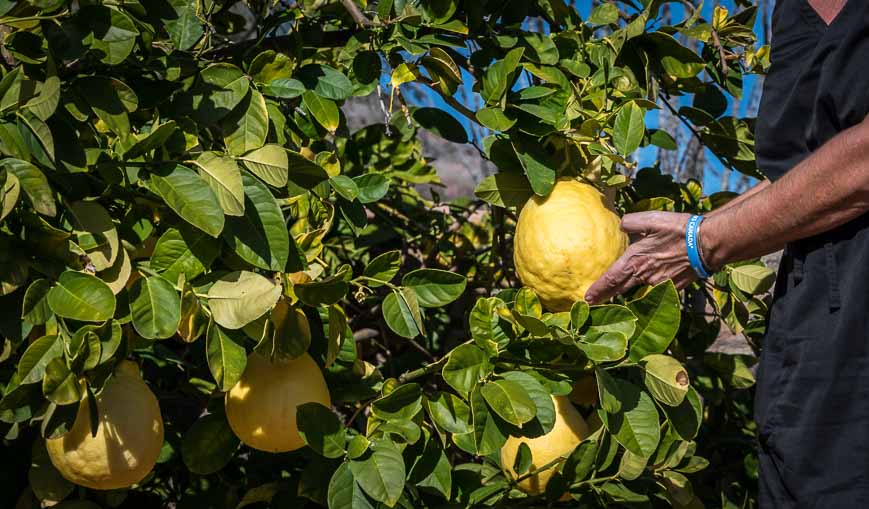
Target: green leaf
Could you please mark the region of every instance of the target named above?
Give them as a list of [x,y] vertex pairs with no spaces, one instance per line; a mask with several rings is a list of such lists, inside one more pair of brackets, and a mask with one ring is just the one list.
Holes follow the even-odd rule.
[[678,147],[674,138],[666,131],[659,129],[651,129],[649,139],[650,143],[666,150],[677,150]]
[[570,312],[571,326],[575,329],[580,329],[586,322],[590,314],[590,309],[588,304],[585,301],[581,300],[574,303],[571,308]]
[[147,276],[137,280],[129,290],[130,308],[133,326],[140,336],[147,339],[165,339],[174,335],[180,323],[181,315],[181,303],[179,294],[170,282],[158,276]]
[[393,279],[400,269],[402,261],[401,250],[393,250],[381,254],[371,260],[366,266],[363,272],[363,276],[370,279],[364,283],[371,288],[379,287]]
[[162,124],[152,127],[150,131],[145,134],[133,135],[134,143],[131,147],[124,152],[123,157],[128,160],[135,159],[147,154],[156,149],[164,145],[169,138],[178,131],[178,127],[175,121],[170,120]]
[[617,4],[605,2],[607,3],[602,3],[593,9],[588,19],[588,22],[594,25],[605,25],[617,23],[619,16]]
[[556,172],[551,160],[540,146],[526,143],[519,144],[514,142],[513,147],[516,155],[526,175],[534,193],[540,196],[547,196],[551,191],[555,184]]
[[346,200],[351,201],[355,200],[359,193],[359,190],[354,180],[344,175],[339,175],[329,179],[331,186],[340,196]]
[[531,450],[526,442],[521,442],[512,466],[514,472],[520,475],[528,472],[532,464],[533,459]]
[[278,145],[272,144],[268,144],[245,155],[240,158],[248,169],[265,182],[271,186],[281,188],[286,186],[288,181],[288,158],[286,150]]
[[225,117],[241,103],[248,95],[250,87],[250,81],[238,67],[228,63],[221,62],[210,65],[200,72],[200,78],[201,82],[194,93],[193,99],[194,115],[197,119],[209,124],[213,124]]
[[184,465],[192,472],[199,475],[211,475],[223,469],[230,461],[238,448],[240,442],[230,427],[225,415],[221,413],[213,413],[199,418],[184,434],[181,440],[181,454]]
[[678,78],[686,79],[694,77],[704,69],[706,65],[702,58],[693,51],[680,43],[671,35],[658,31],[646,32],[639,40],[650,44],[653,51],[651,56],[659,61],[665,72]]
[[753,295],[765,293],[771,288],[775,280],[776,275],[774,271],[767,267],[759,265],[741,265],[733,268],[730,272],[730,280],[739,290]]
[[290,252],[290,239],[283,214],[271,192],[267,187],[254,177],[244,174],[242,178],[245,195],[244,216],[227,218],[223,238],[239,257],[251,264],[264,270],[281,271],[285,270]]
[[227,152],[232,155],[238,156],[259,148],[264,145],[269,128],[269,119],[268,112],[264,98],[256,89],[251,88],[248,95],[222,121],[221,125]]
[[720,352],[707,352],[703,358],[705,364],[716,372],[723,378],[725,382],[737,389],[745,389],[754,385],[755,379],[749,368],[749,363],[753,363],[757,360],[753,357],[742,355],[733,355]]
[[470,407],[459,397],[449,392],[436,392],[435,394],[423,399],[425,407],[433,422],[441,429],[446,432],[462,434],[471,432],[472,428],[470,422]]
[[475,196],[492,205],[500,207],[520,207],[526,203],[534,194],[528,180],[524,175],[507,172],[501,172],[485,177],[478,185],[474,192]]
[[507,422],[520,426],[532,420],[536,415],[536,405],[521,385],[505,379],[492,381],[482,386],[481,393],[491,409]]
[[489,409],[482,394],[480,386],[476,385],[470,395],[470,405],[474,430],[473,435],[476,452],[477,455],[484,456],[497,452],[503,447],[507,439],[507,433],[502,427],[502,422]]
[[641,457],[648,458],[654,453],[658,445],[660,434],[659,416],[655,404],[649,395],[631,382],[611,377],[601,370],[597,370],[602,404],[606,400],[611,407],[602,413],[603,422],[619,443],[627,449]]
[[444,499],[450,499],[452,492],[452,466],[446,454],[439,441],[432,439],[427,439],[422,453],[414,463],[407,480],[421,488],[439,493]]
[[122,138],[130,137],[131,131],[128,114],[137,110],[138,106],[138,98],[133,89],[123,82],[114,78],[92,76],[76,80],[76,88],[99,119],[103,121],[115,134]]
[[464,291],[468,280],[462,275],[447,271],[435,269],[418,269],[406,274],[402,280],[402,285],[411,288],[415,291],[420,306],[432,308],[444,306],[457,299]]
[[630,359],[635,362],[650,354],[662,353],[666,351],[679,329],[681,316],[679,298],[678,293],[672,281],[668,280],[655,286],[639,299],[629,302],[628,307],[637,318],[636,329],[630,348]]
[[165,201],[168,206],[187,222],[213,237],[217,237],[223,229],[225,220],[223,211],[217,198],[207,183],[192,170],[182,165],[175,165],[174,167],[164,166],[151,175],[151,185],[156,193]]
[[328,131],[334,133],[340,123],[340,113],[336,104],[331,100],[323,97],[311,91],[306,91],[302,96],[302,101],[306,109],[309,111],[316,121]]
[[449,354],[449,358],[442,371],[442,375],[447,384],[461,394],[467,397],[471,390],[484,376],[489,374],[492,370],[489,360],[484,351],[476,346],[469,344],[463,344],[453,350]]
[[419,306],[416,294],[413,289],[405,288],[395,289],[384,299],[382,306],[382,313],[386,322],[390,329],[400,336],[411,339],[422,333],[423,327]]
[[50,282],[46,279],[37,279],[30,284],[25,293],[22,305],[22,318],[35,325],[39,325],[43,324],[51,318],[52,312],[48,304],[47,295],[51,287]]
[[86,20],[90,25],[93,36],[90,47],[100,57],[101,61],[109,65],[117,65],[122,63],[133,50],[139,32],[130,18],[119,10],[115,8],[100,6],[86,6],[79,11],[79,19]]
[[501,374],[501,377],[510,382],[521,386],[533,402],[535,407],[535,417],[530,421],[524,424],[521,429],[522,435],[530,437],[540,437],[551,431],[555,424],[556,418],[555,407],[551,394],[534,376],[522,371],[510,371]]
[[475,117],[483,126],[495,131],[508,131],[516,122],[516,118],[508,117],[506,113],[501,108],[495,107],[487,107],[481,109],[476,112]]
[[349,463],[345,462],[339,465],[332,476],[329,483],[327,499],[329,509],[374,509],[374,506],[369,502],[358,483],[354,479]]
[[199,230],[184,227],[180,229],[168,228],[158,240],[150,259],[150,268],[161,273],[164,278],[171,282],[177,282],[182,273],[187,281],[192,280],[204,272],[209,267],[219,253],[219,246],[218,241]]
[[368,452],[360,458],[349,461],[350,469],[355,479],[366,494],[374,499],[391,507],[396,504],[404,489],[406,472],[403,458],[399,449],[392,441],[384,439],[376,441],[372,444]]
[[225,156],[215,152],[207,151],[202,153],[192,162],[199,170],[200,175],[213,191],[225,215],[238,216],[244,215],[244,193],[241,172],[236,162],[233,158]]
[[45,373],[46,365],[53,359],[63,356],[63,343],[58,336],[52,335],[41,337],[30,344],[22,355],[18,363],[17,372],[21,384],[29,384],[42,381]]
[[43,393],[48,400],[59,405],[67,405],[79,402],[82,396],[81,387],[78,381],[78,376],[69,369],[65,361],[62,357],[56,357],[47,363],[42,384]]
[[[31,451],[27,479],[33,492],[30,498],[32,499],[34,495],[42,502],[54,504],[69,496],[77,488],[74,484],[63,477],[61,473],[54,467],[42,441],[35,441]],[[40,507],[40,504],[27,501],[23,504],[23,508],[33,508]],[[91,507],[72,507],[71,509],[94,509]],[[20,499],[26,501],[26,496]]]
[[0,188],[0,222],[2,222],[14,209],[18,201],[21,189],[20,182],[14,174],[10,173],[6,173],[6,179],[4,184]]
[[96,271],[103,271],[112,266],[115,262],[120,250],[120,242],[118,234],[112,219],[108,212],[98,202],[80,201],[69,204],[69,209],[73,216],[78,230],[85,232],[100,240],[100,245],[95,248],[86,248],[88,258]]
[[382,198],[387,194],[389,187],[389,180],[382,175],[374,173],[369,173],[352,178],[358,187],[358,194],[357,199],[364,204],[376,202]]
[[672,407],[678,406],[684,399],[688,391],[690,384],[688,373],[678,361],[672,357],[660,354],[652,354],[643,358],[640,363],[644,369],[644,380],[646,387],[656,400]]
[[275,306],[282,293],[281,286],[275,284],[259,274],[245,271],[238,271],[224,275],[214,283],[208,291],[208,303],[215,321],[220,325],[228,329],[239,329],[259,318]]
[[486,71],[483,77],[481,95],[486,102],[490,104],[497,103],[510,88],[515,78],[515,74],[519,63],[524,53],[525,49],[520,46],[509,51],[504,58],[493,63]]
[[299,69],[296,76],[297,79],[302,82],[307,89],[312,91],[322,98],[339,101],[348,98],[352,93],[353,86],[351,81],[342,73],[327,65],[315,64],[308,64]]
[[377,417],[385,421],[391,421],[412,420],[422,409],[422,392],[420,386],[415,383],[408,383],[400,386],[385,396],[377,400],[372,403],[372,413]]
[[264,94],[285,99],[292,99],[301,96],[306,90],[303,83],[295,79],[278,78],[269,82],[264,89]]
[[95,322],[101,322],[107,320],[113,316],[116,304],[115,297],[107,284],[94,276],[83,272],[67,271],[60,274],[57,285],[50,290],[47,297],[49,306],[54,313],[62,317],[80,321]]
[[223,330],[216,322],[210,321],[206,335],[206,357],[209,368],[220,390],[227,393],[240,379],[247,364],[247,354],[245,348],[240,343],[242,339],[236,340],[230,332]]
[[468,143],[468,138],[467,133],[464,127],[456,118],[440,108],[432,107],[423,107],[416,109],[413,113],[413,117],[420,126],[449,141],[455,143]]
[[7,158],[0,161],[0,165],[16,178],[18,184],[30,201],[35,211],[45,216],[54,217],[56,214],[56,205],[53,192],[44,173],[31,163],[22,160],[11,158]]
[[164,26],[169,34],[172,42],[177,49],[184,51],[189,50],[202,36],[204,32],[204,28],[202,23],[196,15],[197,3],[186,0],[168,0],[168,2],[174,12],[174,16],[163,20]]
[[301,301],[311,306],[328,305],[334,304],[344,298],[347,293],[349,286],[341,274],[336,274],[322,280],[308,283],[301,283],[294,285],[294,291]]
[[319,403],[311,402],[298,406],[296,410],[296,419],[300,435],[315,452],[327,458],[341,458],[345,452],[345,430],[338,418],[331,410]]
[[645,133],[644,115],[645,111],[634,102],[632,101],[621,107],[616,117],[613,129],[613,143],[620,154],[626,156],[631,154],[639,147]]
[[470,331],[473,338],[482,347],[490,341],[496,343],[500,348],[504,348],[510,343],[510,337],[507,332],[509,325],[502,326],[501,320],[498,310],[504,307],[504,303],[500,299],[493,297],[483,298],[477,300],[468,318]]
[[696,437],[702,423],[703,413],[703,404],[701,396],[693,387],[689,387],[688,391],[685,397],[679,405],[674,407],[664,405],[662,408],[677,435],[684,440],[692,440]]

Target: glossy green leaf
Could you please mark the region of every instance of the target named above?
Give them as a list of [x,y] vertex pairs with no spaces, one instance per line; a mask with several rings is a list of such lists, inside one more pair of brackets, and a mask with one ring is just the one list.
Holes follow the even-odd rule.
[[221,126],[224,134],[224,141],[228,154],[239,156],[261,147],[265,144],[269,128],[269,117],[264,97],[255,89],[251,88],[248,95],[222,120]]
[[492,381],[482,386],[481,391],[482,395],[492,410],[506,421],[518,426],[526,423],[536,416],[536,405],[521,385],[505,379]]
[[184,51],[189,49],[201,38],[204,33],[204,28],[202,23],[197,16],[197,3],[192,3],[186,0],[167,0],[175,14],[164,20],[164,25],[170,36],[170,39],[177,49]]
[[245,211],[243,217],[227,217],[226,226],[222,236],[231,249],[241,258],[256,267],[273,271],[283,271],[286,267],[290,251],[290,240],[284,216],[270,190],[256,178],[246,174],[242,176],[245,195]]
[[181,456],[185,466],[192,472],[199,475],[210,475],[223,469],[230,462],[238,447],[240,442],[231,429],[225,415],[221,413],[214,413],[200,417],[184,434],[181,440]]
[[196,166],[202,179],[207,183],[214,193],[224,213],[231,216],[240,216],[244,214],[244,193],[241,172],[235,160],[230,157],[211,151],[201,153],[192,163]]
[[402,279],[402,285],[411,288],[415,291],[420,307],[442,307],[459,298],[464,291],[468,280],[462,275],[447,271],[436,269],[418,269],[406,274]]
[[316,402],[301,404],[296,410],[296,418],[300,435],[315,452],[327,458],[341,458],[345,452],[345,430],[338,418],[330,409]]
[[57,285],[50,290],[47,297],[49,306],[54,313],[62,317],[80,321],[101,322],[111,318],[115,310],[115,297],[108,285],[99,279],[87,273],[71,271],[67,271],[60,274]]
[[678,406],[684,399],[688,391],[690,384],[688,372],[675,358],[660,354],[654,354],[644,357],[640,362],[644,370],[644,378],[645,386],[656,400],[672,407]]
[[58,405],[67,405],[79,402],[82,396],[82,391],[76,374],[70,371],[65,361],[62,357],[56,357],[47,363],[42,381],[42,386],[43,392],[48,400]]
[[524,175],[505,172],[500,172],[493,175],[487,176],[480,182],[474,192],[475,196],[492,205],[502,207],[521,207],[535,194],[528,180]]
[[371,504],[359,485],[355,480],[349,463],[345,462],[340,464],[331,477],[328,488],[328,507],[331,509],[374,509],[374,506]]
[[411,339],[419,335],[423,332],[423,327],[419,305],[416,294],[413,289],[404,288],[393,290],[384,300],[382,306],[382,311],[384,319],[391,330],[400,336]]
[[53,217],[56,215],[56,204],[53,192],[44,173],[34,165],[26,161],[11,158],[7,158],[0,161],[0,165],[16,178],[17,183],[24,192],[34,209],[39,213],[46,216]]
[[613,132],[613,142],[619,153],[625,156],[632,154],[639,146],[642,141],[645,131],[644,117],[645,111],[632,101],[621,107],[616,117]]
[[462,395],[467,396],[471,390],[483,377],[491,372],[492,367],[484,351],[476,346],[468,344],[463,344],[451,351],[447,363],[443,366],[442,375],[445,381],[454,389]]
[[239,329],[252,322],[265,314],[277,303],[282,291],[280,286],[260,275],[252,272],[240,271],[224,275],[214,283],[208,291],[207,298],[214,320],[220,325],[228,329]]
[[311,91],[306,91],[302,96],[302,101],[304,105],[318,123],[328,131],[334,133],[338,127],[340,122],[340,113],[338,107],[332,100],[323,97]]
[[650,354],[662,353],[666,351],[679,329],[681,314],[679,310],[679,296],[672,281],[666,281],[655,286],[640,298],[628,303],[628,307],[637,318],[636,329],[630,348],[630,359],[635,362]]
[[169,228],[159,238],[150,259],[150,268],[161,273],[164,278],[171,282],[177,282],[180,275],[184,275],[186,280],[192,280],[205,271],[219,254],[219,242],[199,230],[188,228]]
[[21,384],[27,384],[41,382],[45,373],[46,365],[53,359],[63,356],[63,343],[57,335],[50,335],[41,337],[30,344],[22,355],[18,363],[17,372]]
[[417,108],[413,113],[413,118],[420,126],[449,141],[455,143],[468,143],[468,136],[463,125],[454,117],[440,108],[430,107]]
[[476,452],[477,455],[488,455],[496,452],[500,450],[506,442],[507,438],[507,433],[503,423],[488,407],[482,394],[480,386],[476,385],[472,391],[470,397],[470,404],[474,431],[473,435]]
[[379,440],[372,443],[368,453],[359,458],[349,462],[351,472],[363,491],[372,498],[391,507],[396,504],[404,489],[406,472],[403,458],[397,446],[391,440]]
[[304,66],[297,71],[296,78],[303,83],[306,88],[312,91],[322,98],[339,101],[348,98],[352,92],[352,82],[343,74],[330,66],[318,64],[310,64]]
[[468,433],[472,431],[470,420],[470,407],[459,397],[449,392],[438,392],[423,399],[424,405],[433,422],[444,431],[459,434]]
[[240,157],[241,160],[248,169],[266,183],[274,187],[282,187],[286,186],[288,179],[288,158],[286,150],[279,146],[274,144],[268,144],[264,146]]
[[223,211],[217,198],[207,183],[192,170],[182,165],[164,166],[151,175],[151,185],[154,190],[166,203],[173,210],[183,219],[192,225],[213,237],[217,237],[223,229],[225,220]]
[[45,323],[52,316],[52,312],[48,304],[47,295],[50,290],[51,286],[50,282],[46,279],[36,279],[28,287],[25,293],[22,305],[22,310],[21,317],[34,325],[40,325]]
[[171,283],[159,276],[147,276],[139,279],[133,284],[129,291],[130,308],[133,326],[139,335],[147,339],[165,339],[174,335],[178,328],[181,317],[181,303],[180,296]]

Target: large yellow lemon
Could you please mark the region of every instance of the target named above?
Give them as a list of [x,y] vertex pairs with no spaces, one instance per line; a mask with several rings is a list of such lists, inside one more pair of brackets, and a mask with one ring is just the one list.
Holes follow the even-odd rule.
[[[556,412],[555,424],[550,432],[537,438],[517,437],[511,436],[501,450],[501,462],[506,474],[514,480],[521,476],[512,469],[521,443],[526,443],[532,452],[532,465],[529,472],[542,467],[560,457],[568,457],[578,444],[590,434],[586,422],[565,396],[554,396],[553,400]],[[545,492],[546,486],[558,467],[557,466],[543,471],[518,483],[519,489],[531,495],[539,495]]]
[[244,443],[253,448],[269,452],[286,452],[301,448],[306,444],[299,434],[296,419],[297,406],[314,401],[330,408],[331,404],[329,391],[319,366],[307,353],[295,359],[271,361],[258,353],[252,353],[248,358],[247,366],[241,379],[226,395],[225,404],[228,421],[236,436]]
[[628,237],[620,230],[620,218],[608,205],[603,195],[593,186],[570,179],[559,179],[548,198],[534,197],[525,204],[519,215],[514,242],[514,262],[519,277],[525,285],[535,290],[545,307],[551,311],[567,311],[577,300],[582,300],[588,287],[595,281],[622,255],[628,244]]
[[136,364],[130,361],[122,361],[96,398],[99,419],[96,435],[91,436],[91,423],[88,399],[84,398],[80,403],[75,421],[69,432],[60,437],[46,440],[46,447],[52,463],[65,478],[79,485],[94,489],[104,490],[126,488],[141,481],[154,467],[163,445],[163,423],[157,399],[141,378]]

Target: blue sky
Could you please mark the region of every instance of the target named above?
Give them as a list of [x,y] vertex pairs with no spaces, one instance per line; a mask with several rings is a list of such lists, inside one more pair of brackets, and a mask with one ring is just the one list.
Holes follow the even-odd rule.
[[[707,163],[703,185],[705,193],[709,194],[721,190],[721,174],[723,166],[712,153],[707,150],[706,155]],[[454,111],[436,93],[427,91],[423,102],[451,112],[461,121],[468,131],[470,122]],[[744,94],[740,101],[739,110],[739,116],[746,115],[751,96],[751,92],[757,80],[756,76],[748,76],[744,83]],[[636,156],[641,167],[654,164],[658,149],[654,147],[647,147],[639,150]],[[592,0],[576,0],[574,4],[584,19],[588,16],[592,8]],[[670,4],[674,19],[681,19],[684,15],[684,9],[680,2],[674,2]],[[656,127],[658,122],[658,113],[655,109],[646,114],[646,123],[648,127]],[[713,8],[713,2],[706,1],[701,11],[701,16],[706,19],[710,19]],[[719,4],[729,9],[731,13],[737,11],[732,0],[720,0]],[[760,34],[758,39],[762,39],[761,17],[757,16],[754,32]],[[679,98],[678,105],[690,105],[691,101],[690,95]],[[740,176],[737,172],[733,172],[730,183],[727,187],[733,186]],[[472,81],[469,76],[465,81],[469,88]],[[387,91],[389,76],[385,76],[385,84]],[[520,81],[517,86],[524,86]]]

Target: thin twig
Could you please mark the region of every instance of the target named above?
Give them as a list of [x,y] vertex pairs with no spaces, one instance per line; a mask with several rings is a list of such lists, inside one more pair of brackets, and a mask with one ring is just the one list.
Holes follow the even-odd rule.
[[722,76],[725,80],[729,70],[726,59],[723,46],[722,46],[717,32],[714,28],[711,32],[711,34],[714,46],[717,48],[721,62],[721,66]]
[[373,22],[364,15],[356,4],[353,0],[341,0],[342,4],[356,23],[364,27],[372,26]]

